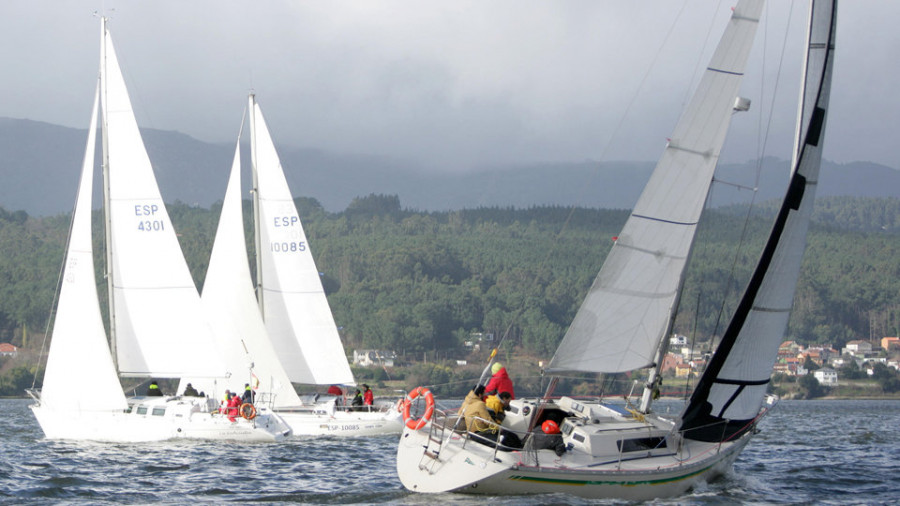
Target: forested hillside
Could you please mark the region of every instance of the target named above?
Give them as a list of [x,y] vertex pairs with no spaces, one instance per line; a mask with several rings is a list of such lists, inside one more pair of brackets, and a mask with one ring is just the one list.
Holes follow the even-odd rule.
[[[529,209],[485,208],[447,212],[417,212],[403,209],[397,196],[371,196],[354,200],[342,213],[328,213],[313,199],[296,200],[346,348],[384,348],[403,353],[440,352],[442,356],[464,356],[463,343],[472,331],[505,336],[503,348],[549,359],[627,216],[626,211],[537,207]],[[818,204],[788,337],[803,343],[827,342],[838,348],[850,339],[897,335],[900,318],[900,199],[828,198]],[[69,223],[68,217],[37,218],[0,209],[0,340],[37,351],[52,303]],[[721,331],[751,268],[771,220],[765,206],[745,224],[743,215],[731,209],[712,211],[702,227],[676,330],[703,342]],[[197,284],[201,287],[219,211],[176,204],[169,207]],[[735,257],[741,239],[751,247]],[[96,234],[96,252],[102,252],[99,229]],[[99,274],[100,298],[107,294]]]

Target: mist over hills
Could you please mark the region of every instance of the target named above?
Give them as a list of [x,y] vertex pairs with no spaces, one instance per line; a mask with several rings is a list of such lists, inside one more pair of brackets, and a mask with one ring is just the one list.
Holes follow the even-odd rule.
[[[356,197],[374,194],[398,195],[403,207],[423,211],[435,211],[492,206],[525,208],[538,205],[575,205],[597,208],[632,208],[656,162],[561,162],[486,168],[455,172],[427,170],[407,161],[367,155],[334,153],[278,145],[286,177],[294,195],[315,198],[330,212],[342,211]],[[24,210],[34,216],[52,215],[71,211],[86,138],[86,131],[31,120],[0,118],[0,206],[8,210]],[[145,129],[141,130],[165,201],[208,207],[223,198],[234,145],[202,142],[179,132]],[[897,197],[900,193],[900,171],[867,161],[839,164],[824,161],[818,196]],[[721,165],[716,178],[726,184],[713,185],[712,204],[718,206],[748,201],[752,192],[738,187],[756,187],[756,163]],[[782,196],[790,162],[767,158],[761,166],[758,202]],[[244,168],[244,188],[249,188],[249,169]],[[242,146],[246,168],[249,147]]]

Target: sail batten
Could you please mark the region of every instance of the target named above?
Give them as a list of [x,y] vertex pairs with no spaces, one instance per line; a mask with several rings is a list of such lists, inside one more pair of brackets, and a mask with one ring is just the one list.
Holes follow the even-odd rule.
[[607,373],[624,372],[653,365],[658,348],[670,325],[700,217],[723,144],[764,1],[744,1],[738,5],[690,102],[676,125],[670,140],[637,203],[550,363],[550,370]]

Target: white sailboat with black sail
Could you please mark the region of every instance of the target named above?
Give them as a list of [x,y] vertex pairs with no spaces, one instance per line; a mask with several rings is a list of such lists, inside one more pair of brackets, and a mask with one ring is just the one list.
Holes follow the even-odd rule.
[[[728,26],[695,93],[679,121],[663,155],[550,364],[550,370],[609,373],[652,368],[640,407],[625,409],[596,401],[585,402],[568,397],[513,401],[499,432],[515,432],[524,443],[516,452],[497,444],[483,444],[472,434],[456,428],[456,415],[441,414],[404,430],[398,446],[397,470],[404,487],[418,492],[459,492],[489,494],[568,493],[595,498],[642,500],[681,495],[697,483],[726,473],[758,428],[758,422],[777,400],[766,392],[779,345],[784,336],[800,268],[818,177],[833,61],[836,0],[812,0],[805,67],[790,184],[758,263],[731,321],[689,402],[679,417],[665,417],[650,410],[654,380],[670,334],[697,225],[737,95],[746,59],[763,7],[763,0],[739,0]],[[548,420],[558,424],[562,432],[549,438],[538,429]]]
[[[217,402],[203,397],[157,396],[126,397],[118,376],[151,378],[214,377],[222,374],[223,368],[212,338],[212,333],[200,310],[200,300],[163,202],[137,126],[107,26],[107,18],[101,18],[101,68],[67,251],[42,390],[30,392],[37,402],[30,406],[47,438],[60,439],[135,442],[183,438],[247,441],[277,441],[290,431],[275,415],[249,420],[212,412]],[[110,323],[114,352],[108,345],[95,284],[91,230],[91,200],[98,110],[102,130],[105,222]]]

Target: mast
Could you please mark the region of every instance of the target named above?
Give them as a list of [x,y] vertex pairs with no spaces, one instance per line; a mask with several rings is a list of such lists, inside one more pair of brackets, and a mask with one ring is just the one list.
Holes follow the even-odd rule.
[[256,112],[255,93],[251,92],[249,95],[249,110],[251,153],[252,183],[252,203],[256,259],[256,292],[261,316],[265,315],[264,310],[264,300],[262,275],[263,275],[261,248],[261,234],[259,200],[259,190],[257,164],[257,154],[255,120]]
[[[118,364],[116,340],[116,330],[114,312],[114,298],[113,255],[112,249],[111,230],[110,194],[108,136],[108,125],[107,116],[108,112],[104,106],[101,117],[101,140],[102,150],[101,167],[103,179],[103,201],[106,262],[106,274],[108,293],[108,312],[111,354],[114,364],[118,370]],[[101,58],[99,76],[101,95],[105,97],[107,93],[106,70],[106,57],[107,17],[101,17]],[[105,100],[100,101],[104,104],[109,103]]]
[[[674,323],[680,299],[680,290],[679,295],[674,302],[664,336],[661,341],[655,357],[655,367],[652,368],[642,394],[641,403],[639,407],[639,412],[647,414],[650,410],[650,405],[655,398],[658,390],[661,379],[661,371],[664,358],[668,351],[669,347],[670,337]],[[681,283],[683,287],[683,279]]]

